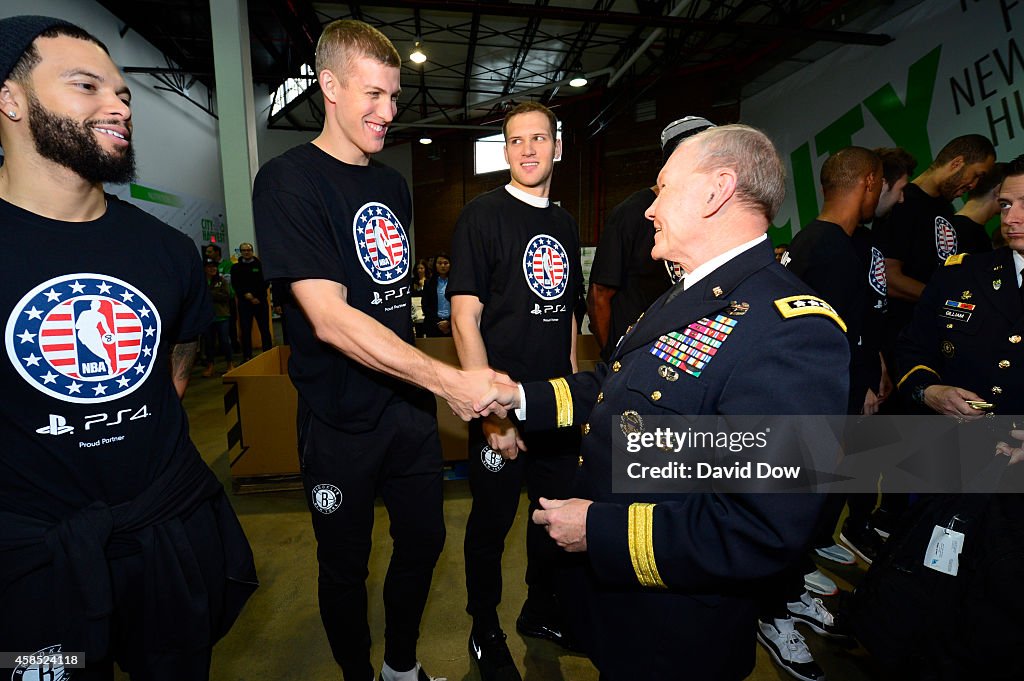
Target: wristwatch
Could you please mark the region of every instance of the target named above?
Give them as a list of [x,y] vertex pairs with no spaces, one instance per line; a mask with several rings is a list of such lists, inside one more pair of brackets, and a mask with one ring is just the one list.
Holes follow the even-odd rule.
[[923,385],[919,385],[913,389],[911,394],[911,398],[914,402],[922,405],[925,403],[924,399],[924,395],[925,391],[928,386]]

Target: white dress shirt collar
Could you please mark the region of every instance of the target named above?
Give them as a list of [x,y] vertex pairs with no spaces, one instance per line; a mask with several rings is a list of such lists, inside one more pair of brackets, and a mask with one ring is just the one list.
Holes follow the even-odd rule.
[[686,274],[683,284],[684,290],[686,290],[726,263],[742,253],[759,244],[767,239],[767,234],[763,234],[757,237],[713,258],[696,268],[691,272]]

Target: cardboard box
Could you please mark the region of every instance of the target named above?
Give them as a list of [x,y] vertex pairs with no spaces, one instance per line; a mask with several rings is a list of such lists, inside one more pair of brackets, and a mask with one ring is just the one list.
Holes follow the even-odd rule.
[[225,411],[227,420],[228,452],[232,478],[236,479],[263,476],[278,476],[299,475],[296,423],[297,394],[287,374],[287,364],[290,351],[288,346],[276,346],[224,375],[223,382],[229,386],[225,396]]
[[[290,351],[289,346],[277,346],[224,375],[223,382],[229,386],[225,398],[228,439],[228,452],[232,478],[237,482],[254,478],[297,476],[299,472],[296,425],[297,394],[287,374],[287,364]],[[464,460],[467,455],[467,425],[453,414],[445,401],[437,398],[438,429],[445,461]],[[416,340],[416,346],[430,356],[450,364],[459,364],[452,338],[424,338]],[[599,349],[592,335],[583,335],[578,338],[577,353],[581,370],[590,370],[599,359]]]

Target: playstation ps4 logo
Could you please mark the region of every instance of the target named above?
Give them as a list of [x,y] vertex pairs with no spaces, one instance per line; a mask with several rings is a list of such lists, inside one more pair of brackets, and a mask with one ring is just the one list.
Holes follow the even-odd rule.
[[35,429],[38,434],[51,435],[55,435],[74,434],[74,427],[67,425],[67,419],[61,415],[49,414],[49,424],[40,428]]

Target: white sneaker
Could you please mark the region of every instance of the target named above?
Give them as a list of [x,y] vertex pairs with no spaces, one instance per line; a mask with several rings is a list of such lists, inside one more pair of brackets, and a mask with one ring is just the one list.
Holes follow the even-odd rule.
[[818,634],[835,639],[844,639],[850,636],[842,631],[836,624],[835,617],[824,605],[821,599],[812,597],[806,592],[800,596],[800,601],[787,603],[787,611],[798,621],[807,625]]
[[388,667],[385,662],[378,679],[381,681],[386,681],[397,678],[409,678],[418,681],[449,681],[445,677],[432,677],[427,674],[418,661],[412,670],[404,672],[396,672]]
[[851,551],[844,546],[837,544],[831,546],[822,548],[816,548],[815,553],[825,559],[834,562],[844,565],[854,565],[856,562],[856,557]]
[[806,590],[818,594],[828,596],[832,596],[837,594],[839,590],[835,582],[818,570],[817,569],[812,572],[804,575],[804,585]]
[[764,646],[778,666],[795,678],[805,681],[825,681],[825,674],[819,665],[815,662],[803,636],[795,630],[793,618],[776,619],[769,623],[758,621],[757,639]]

